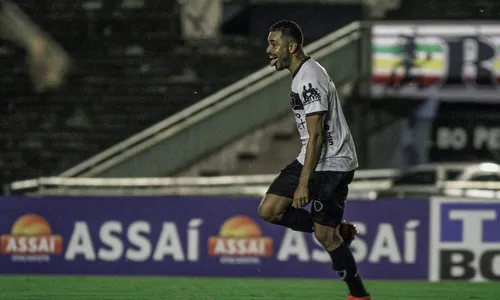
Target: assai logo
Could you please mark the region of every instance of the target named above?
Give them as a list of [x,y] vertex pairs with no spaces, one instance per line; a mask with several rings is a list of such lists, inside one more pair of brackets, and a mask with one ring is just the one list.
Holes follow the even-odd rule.
[[431,261],[429,278],[434,281],[458,279],[462,280],[477,281],[500,280],[500,230],[500,203],[483,199],[472,199],[465,201],[459,201],[442,198],[432,199],[431,248]]
[[261,230],[257,223],[247,216],[234,216],[223,223],[218,236],[210,236],[208,242],[208,251],[210,256],[215,256],[220,257],[220,262],[228,264],[251,264],[260,263],[260,257],[270,257],[272,254],[273,242],[270,237],[263,237]]
[[61,235],[53,235],[49,223],[43,217],[33,214],[28,214],[22,216],[16,220],[11,229],[11,234],[4,234],[0,236],[0,255],[11,255],[13,261],[20,261],[24,262],[37,261],[50,261],[50,255],[58,255],[62,253],[62,245],[63,241]]

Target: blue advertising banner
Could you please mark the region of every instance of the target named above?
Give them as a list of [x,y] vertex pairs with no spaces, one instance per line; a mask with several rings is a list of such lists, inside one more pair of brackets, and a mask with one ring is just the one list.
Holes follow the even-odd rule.
[[461,199],[440,197],[431,199],[431,227],[433,233],[431,237],[431,257],[429,279],[433,281],[446,280],[465,280],[479,282],[500,279],[500,201],[496,199]]
[[[113,274],[198,276],[292,277],[331,278],[335,276],[331,269],[329,256],[310,233],[295,232],[280,226],[266,223],[258,217],[257,210],[259,199],[234,197],[170,197],[0,197],[0,273],[9,274]],[[363,277],[375,279],[428,279],[429,202],[425,200],[406,200],[348,201],[344,219],[357,223],[359,235],[352,245],[352,249]]]

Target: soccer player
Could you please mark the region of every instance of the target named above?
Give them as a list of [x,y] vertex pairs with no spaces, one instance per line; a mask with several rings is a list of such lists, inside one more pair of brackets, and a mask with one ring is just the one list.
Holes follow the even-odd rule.
[[[302,143],[302,149],[297,158],[283,169],[270,186],[258,209],[259,215],[268,222],[284,226],[297,231],[312,232],[331,257],[333,270],[346,282],[349,290],[348,300],[371,300],[358,273],[356,263],[349,247],[356,233],[353,225],[342,221],[348,188],[358,164],[354,142],[343,114],[336,88],[325,69],[317,62],[305,54],[303,48],[303,35],[301,29],[295,22],[284,20],[271,25],[268,37],[267,53],[271,60],[270,64],[278,71],[288,69],[292,76],[290,102]],[[311,212],[302,208],[311,202]]]
[[64,82],[70,67],[70,63],[69,56],[63,48],[50,38],[50,36],[40,28],[16,5],[12,1],[0,0],[0,38],[7,40],[26,51],[29,74],[36,92],[43,92],[52,89],[59,88]]

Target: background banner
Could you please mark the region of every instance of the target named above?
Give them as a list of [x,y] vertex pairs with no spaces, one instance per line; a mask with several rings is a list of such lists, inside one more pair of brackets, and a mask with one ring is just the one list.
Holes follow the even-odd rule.
[[456,101],[464,100],[468,101],[485,101],[497,103],[500,77],[500,59],[499,55],[500,43],[500,25],[494,24],[436,23],[428,22],[399,22],[395,23],[379,23],[373,26],[372,35],[372,95],[376,98],[391,96],[415,98],[433,98]]
[[[259,199],[223,197],[43,197],[39,198],[17,197],[0,198],[0,273],[21,274],[110,274],[207,276],[285,277],[336,278],[331,269],[330,258],[310,233],[295,232],[280,226],[268,224],[258,217],[257,210]],[[427,279],[428,274],[429,204],[427,200],[394,200],[356,201],[350,200],[347,205],[345,219],[357,223],[360,233],[358,239],[353,242],[352,248],[363,277],[381,279]]]
[[[431,142],[429,156],[429,161],[440,161],[444,162],[451,161],[500,161],[500,120],[498,116],[500,113],[499,105],[472,103],[448,103],[439,105],[438,116],[432,121]],[[489,180],[496,181],[500,179],[492,174],[489,175],[493,175]],[[489,181],[484,178],[480,181]]]
[[500,280],[500,266],[499,262],[500,254],[500,202],[496,199],[463,199],[436,197],[430,200],[432,209],[431,218],[431,228],[433,233],[431,237],[431,257],[429,279],[433,281],[446,280],[465,280],[479,282],[493,280]]

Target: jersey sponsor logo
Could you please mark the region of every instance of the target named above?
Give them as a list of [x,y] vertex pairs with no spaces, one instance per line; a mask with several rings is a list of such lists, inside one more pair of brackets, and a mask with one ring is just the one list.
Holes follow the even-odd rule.
[[500,231],[500,203],[489,200],[471,199],[466,201],[443,198],[435,198],[431,200],[432,208],[432,220],[431,229],[433,233],[431,240],[431,252],[430,279],[434,281],[443,280],[453,280],[484,281],[500,279]]
[[326,134],[326,140],[328,144],[329,145],[333,145],[334,143],[332,134],[330,126],[327,124],[325,124],[324,129],[324,130]]
[[290,99],[290,104],[293,110],[304,110],[304,107],[302,102],[298,93],[291,92]]
[[304,84],[302,94],[304,101],[304,105],[307,105],[317,101],[320,101],[321,97],[321,96],[317,88],[312,87],[312,83],[309,83],[307,87]]
[[273,252],[273,240],[269,237],[262,236],[262,231],[258,224],[252,219],[246,216],[235,216],[225,221],[221,228],[218,236],[211,236],[208,240],[208,252],[210,256],[220,257],[220,262],[227,264],[255,264],[260,263],[260,257],[271,257]]
[[12,226],[10,234],[3,234],[0,238],[0,255],[10,255],[15,262],[45,262],[50,261],[50,255],[58,255],[62,253],[62,246],[63,240],[61,236],[52,234],[52,230],[48,221],[39,215],[33,214],[26,214],[17,219]]
[[304,130],[306,130],[306,124],[305,118],[303,118],[301,114],[297,113],[295,115],[296,124],[299,131]]

